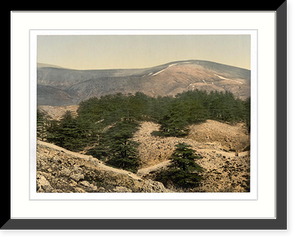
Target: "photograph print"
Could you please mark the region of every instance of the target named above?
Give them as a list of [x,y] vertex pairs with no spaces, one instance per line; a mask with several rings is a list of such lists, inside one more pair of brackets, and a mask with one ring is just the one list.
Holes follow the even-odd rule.
[[135,33],[99,33],[91,34],[53,33],[36,35],[36,63],[36,136],[35,187],[37,194],[49,193],[56,194],[87,193],[101,195],[113,193],[164,193],[190,193],[194,194],[219,193],[231,193],[246,194],[251,192],[251,159],[250,155],[251,117],[251,107],[252,55],[251,34],[230,31],[226,32],[209,31],[189,34],[143,34]]

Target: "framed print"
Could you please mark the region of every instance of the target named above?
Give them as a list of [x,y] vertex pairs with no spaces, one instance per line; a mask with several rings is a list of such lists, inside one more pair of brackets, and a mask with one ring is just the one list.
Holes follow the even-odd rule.
[[[250,140],[255,141],[257,136],[257,119],[255,111],[257,104],[256,92],[257,88],[257,32],[253,30],[244,31],[240,30],[146,30],[52,31],[30,30],[31,60],[31,76],[32,94],[37,90],[33,103],[31,122],[32,126],[31,147],[36,147],[37,154],[31,158],[30,185],[31,200],[46,199],[177,199],[257,199],[257,146],[252,146],[250,152]],[[127,56],[131,55],[132,59],[145,58],[145,52],[149,62],[172,59],[174,54],[182,60],[148,68],[84,70],[50,67],[37,61],[37,57],[44,58],[43,49],[49,50],[51,43],[55,45],[57,40],[59,44],[74,42],[74,50],[82,50],[86,45],[90,49],[93,41],[97,47],[101,44],[101,59],[106,60],[114,55],[110,50],[105,59],[105,49],[113,49],[117,60],[125,60],[128,66]],[[195,42],[202,49],[209,49],[207,56],[214,49],[221,45],[225,53],[220,50],[215,55],[224,60],[228,50],[239,45],[241,50],[236,52],[240,59],[252,67],[250,70],[209,61],[189,60],[183,58],[195,53]],[[51,151],[57,155],[59,170],[68,170],[67,175],[63,175],[59,187],[45,189],[43,183],[45,175],[55,185],[56,177],[51,176],[56,163],[45,165],[43,153]],[[89,161],[92,167],[85,167],[86,171],[75,173],[72,168],[83,165],[75,164],[71,166],[64,163],[68,160],[75,161],[79,158]],[[68,110],[61,117],[53,119],[50,114],[62,108],[73,109],[77,114],[66,117]],[[68,131],[87,132],[87,137],[73,134],[63,135]],[[55,78],[59,86],[66,86],[61,89],[51,83],[57,71],[61,74]],[[61,80],[68,72],[70,83],[75,76],[75,85]],[[112,183],[111,179],[122,174],[126,177]],[[68,100],[58,94],[55,90],[68,93]],[[78,72],[82,73],[84,81],[77,81]],[[184,168],[186,158],[192,169]],[[95,113],[86,112],[86,109],[96,109]],[[99,169],[94,176],[89,171]],[[166,50],[158,55],[156,49]],[[56,153],[63,150],[66,157]],[[182,48],[184,52],[179,54],[178,48]],[[37,121],[37,114],[43,118]],[[79,179],[76,175],[88,177]],[[251,134],[250,131],[250,112],[251,114]],[[77,90],[75,95],[70,89]],[[178,171],[187,171],[181,175]],[[93,188],[86,188],[91,183]],[[90,80],[91,73],[95,78]],[[121,65],[113,61],[113,65]],[[79,181],[85,185],[78,185]],[[226,73],[227,77],[220,76]]]
[[11,11],[11,41],[11,129],[10,200],[10,215],[2,225],[3,229],[286,229],[286,1],[282,2],[266,11],[227,11],[170,11],[72,12],[25,12]]

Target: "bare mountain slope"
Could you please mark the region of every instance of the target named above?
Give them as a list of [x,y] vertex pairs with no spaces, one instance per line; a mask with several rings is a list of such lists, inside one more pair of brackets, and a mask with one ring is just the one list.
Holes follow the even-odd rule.
[[60,120],[67,111],[70,111],[74,118],[75,117],[77,116],[77,111],[79,106],[77,105],[71,105],[69,106],[39,106],[38,108],[47,115],[49,119],[54,120]]
[[[207,61],[191,60],[186,61],[181,61],[173,62],[149,68],[137,69],[122,69],[100,70],[77,70],[49,67],[44,67],[38,68],[38,105],[66,105],[77,104],[81,101],[95,96],[98,97],[108,94],[120,93],[129,93],[142,92],[151,96],[160,96],[175,95],[184,91],[196,89],[211,91],[230,91],[237,97],[244,99],[250,96],[250,71],[245,69],[235,67]],[[45,87],[53,87],[51,89]]]

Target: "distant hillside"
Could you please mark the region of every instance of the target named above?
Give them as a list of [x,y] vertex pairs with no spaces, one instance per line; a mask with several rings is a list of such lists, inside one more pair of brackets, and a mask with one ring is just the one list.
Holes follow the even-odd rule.
[[193,60],[181,61],[173,62],[149,68],[137,69],[121,69],[99,70],[77,70],[43,66],[39,65],[37,70],[38,96],[38,105],[49,105],[58,106],[78,104],[81,101],[93,97],[99,97],[107,94],[144,92],[147,95],[155,97],[160,96],[173,96],[184,91],[191,90],[222,91],[230,91],[237,97],[244,99],[250,96],[250,70],[235,67],[207,61]]
[[60,68],[61,68],[63,67],[55,65],[42,63],[37,63],[37,66],[38,68],[45,67]]

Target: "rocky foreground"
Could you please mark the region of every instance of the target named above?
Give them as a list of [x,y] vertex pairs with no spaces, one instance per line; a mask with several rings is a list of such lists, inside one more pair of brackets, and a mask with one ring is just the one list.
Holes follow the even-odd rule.
[[162,183],[148,179],[143,179],[136,175],[130,172],[106,166],[96,159],[90,156],[83,155],[69,151],[60,147],[41,141],[37,141],[37,192],[42,193],[94,193],[117,192],[125,193],[128,192],[144,192],[148,193],[157,192],[171,192],[170,190],[166,189]]
[[[52,144],[40,141],[37,141],[37,192],[72,193],[139,192],[151,193],[184,192],[177,188],[166,188],[161,182],[155,181],[156,174],[162,170],[167,169],[167,166],[171,163],[169,159],[174,150],[177,143],[184,142],[191,145],[201,159],[196,161],[204,170],[201,175],[203,179],[199,187],[189,190],[189,192],[249,192],[250,188],[250,152],[248,149],[250,144],[249,135],[241,126],[232,126],[212,121],[208,121],[205,123],[191,127],[191,132],[187,138],[178,138],[172,137],[164,138],[151,135],[152,132],[159,129],[159,125],[152,122],[142,122],[140,127],[133,139],[140,144],[138,149],[141,160],[141,165],[137,173],[135,174],[128,171],[110,167],[106,165],[97,159],[83,154],[72,152]],[[206,136],[200,136],[198,135],[205,132]]]

